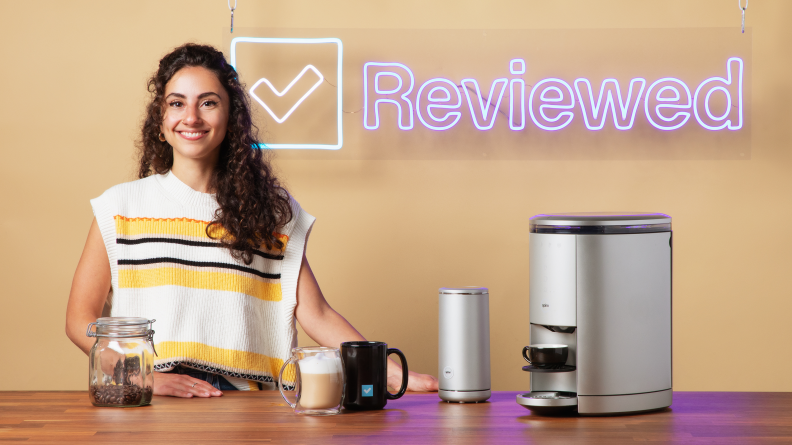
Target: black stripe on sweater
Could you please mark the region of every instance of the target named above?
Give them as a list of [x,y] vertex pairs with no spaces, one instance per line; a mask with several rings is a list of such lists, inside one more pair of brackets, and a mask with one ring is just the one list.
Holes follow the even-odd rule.
[[[159,237],[144,237],[146,238],[131,239],[117,238],[117,243],[119,244],[134,245],[146,243],[169,243],[200,247],[226,247],[219,243],[215,242],[196,241]],[[283,260],[284,256],[282,255],[275,255],[258,250],[254,250],[253,253],[266,259],[279,260]]]
[[[202,371],[210,373],[233,377],[260,382],[271,382],[276,383],[276,380],[270,376],[264,376],[252,374],[237,373],[210,366],[197,363],[193,363],[188,361],[173,361],[153,366],[155,371],[161,371],[174,368],[180,365]],[[284,384],[282,388],[286,391],[293,391],[296,387],[290,386]],[[164,371],[167,372],[174,372],[172,371]]]
[[162,263],[172,263],[197,267],[203,267],[222,268],[235,270],[252,274],[267,279],[280,279],[282,275],[276,274],[264,273],[248,267],[232,264],[216,262],[204,262],[192,261],[175,258],[163,257],[158,258],[142,259],[137,260],[123,259],[118,259],[118,265],[144,265]]

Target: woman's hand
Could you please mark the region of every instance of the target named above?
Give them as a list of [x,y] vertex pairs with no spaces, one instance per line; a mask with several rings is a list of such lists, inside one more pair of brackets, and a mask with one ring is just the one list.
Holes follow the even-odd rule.
[[200,397],[215,397],[222,396],[223,393],[204,380],[197,379],[186,375],[169,373],[156,372],[154,375],[154,395],[181,397],[185,398]]
[[126,356],[108,348],[99,351],[100,365],[102,373],[109,376],[114,376],[116,364],[120,361],[122,367]]
[[[407,391],[429,392],[438,391],[439,387],[439,382],[434,376],[426,374],[421,374],[409,371]],[[401,381],[401,376],[397,376],[397,384],[399,389]]]
[[[425,392],[438,391],[439,387],[439,383],[437,379],[430,375],[408,371],[408,379],[407,390],[412,391]],[[397,390],[402,386],[402,368],[389,358],[388,363],[388,374],[387,383],[388,387]]]

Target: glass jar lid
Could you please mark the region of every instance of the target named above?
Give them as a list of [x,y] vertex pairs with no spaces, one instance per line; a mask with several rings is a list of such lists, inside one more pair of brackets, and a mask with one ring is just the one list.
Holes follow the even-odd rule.
[[[147,337],[151,339],[154,333],[151,326],[157,320],[138,317],[99,317],[97,321],[89,324],[86,332],[86,336],[91,337],[114,337],[118,338]],[[92,331],[92,326],[96,326],[96,330]]]
[[140,317],[101,317],[97,319],[96,324],[102,326],[125,326],[146,325],[156,320],[150,320],[146,318]]

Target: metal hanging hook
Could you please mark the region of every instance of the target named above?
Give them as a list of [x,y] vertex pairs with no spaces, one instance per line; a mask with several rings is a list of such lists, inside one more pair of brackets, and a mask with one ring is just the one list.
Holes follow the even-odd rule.
[[748,6],[748,1],[750,0],[745,0],[745,6],[742,6],[742,0],[738,0],[738,6],[742,13],[742,33],[744,33],[745,27],[745,13]]
[[231,13],[231,19],[230,32],[233,33],[234,23],[234,12],[237,7],[237,0],[235,0],[235,2],[233,8],[232,8],[230,4],[230,0],[227,0],[228,7]]

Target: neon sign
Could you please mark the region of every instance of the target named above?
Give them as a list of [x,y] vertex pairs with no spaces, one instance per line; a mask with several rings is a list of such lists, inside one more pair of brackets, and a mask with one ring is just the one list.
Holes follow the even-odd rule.
[[[260,77],[249,90],[250,96],[279,124],[283,124],[312,94],[324,81],[324,76],[312,63],[308,63],[287,85],[284,89],[279,91],[267,77]],[[341,40],[337,38],[288,38],[266,37],[236,37],[231,40],[230,51],[230,64],[239,72],[237,48],[239,44],[288,45],[315,45],[330,44],[335,45],[336,71],[336,113],[333,124],[337,133],[337,142],[333,144],[303,143],[291,143],[259,144],[259,148],[286,149],[327,149],[336,150],[341,148],[343,144],[342,103],[342,90],[343,45]],[[278,97],[282,97],[288,93],[296,83],[306,75],[309,71],[313,72],[318,79],[309,90],[294,102],[288,111],[281,117],[277,116],[270,106],[256,94],[255,90],[264,84]]]
[[[743,125],[743,59],[734,56],[726,61],[726,77],[710,77],[701,82],[692,94],[689,85],[679,78],[666,77],[655,80],[648,87],[646,78],[636,77],[622,84],[615,78],[604,79],[597,89],[589,79],[581,77],[571,83],[559,78],[541,79],[532,86],[526,100],[526,84],[523,78],[527,65],[524,59],[516,58],[509,61],[509,72],[514,78],[498,77],[488,87],[471,78],[463,78],[458,83],[448,78],[433,77],[419,85],[414,100],[410,96],[416,85],[415,75],[405,64],[392,62],[367,62],[363,66],[364,127],[370,131],[380,128],[380,111],[382,107],[396,105],[397,123],[401,131],[414,129],[414,114],[423,127],[436,131],[446,131],[459,124],[464,110],[468,110],[473,124],[480,132],[492,129],[501,111],[501,105],[508,90],[508,127],[515,132],[526,128],[526,107],[532,124],[545,131],[559,131],[569,126],[575,118],[581,118],[589,131],[601,131],[609,122],[618,130],[625,131],[633,128],[640,109],[651,126],[662,131],[678,130],[693,118],[702,128],[712,131],[741,129]],[[715,93],[725,97],[725,105],[718,109],[713,105]]]
[[[662,130],[674,130],[680,128],[688,121],[691,116],[689,112],[679,111],[669,118],[661,113],[661,109],[673,109],[685,110],[691,108],[691,96],[690,91],[684,82],[675,78],[663,78],[654,82],[648,89],[645,102],[645,114],[650,124],[656,128]],[[651,109],[649,98],[653,98],[660,104]],[[681,98],[681,94],[680,87],[685,94],[685,99],[680,102]],[[673,96],[664,95],[666,92],[671,93]],[[655,119],[659,119],[667,123],[659,122]],[[660,85],[665,85],[660,88],[654,89]]]
[[[375,94],[382,96],[387,96],[387,98],[380,98],[375,100],[372,107],[375,110],[373,114],[374,123],[369,120],[370,115],[369,111],[368,100],[366,100],[366,107],[364,113],[364,127],[370,130],[377,129],[380,125],[378,109],[379,105],[383,103],[390,103],[396,105],[399,117],[398,122],[399,128],[403,130],[409,130],[413,128],[413,108],[412,103],[407,96],[412,92],[415,83],[412,71],[404,65],[400,63],[385,63],[369,62],[364,65],[364,73],[368,73],[368,67],[379,67],[386,68],[389,70],[377,72],[374,78],[374,86]],[[383,76],[398,78],[398,86],[390,90],[384,90],[380,88],[380,81]],[[368,82],[368,76],[364,74],[364,95],[368,96],[369,83]],[[405,90],[404,72],[409,76],[409,85]],[[401,101],[389,97],[398,94],[404,92],[400,95]]]
[[[524,98],[526,85],[524,79],[511,79],[510,84],[509,113],[510,118],[509,121],[510,129],[517,131],[524,129],[526,121],[525,120],[525,103]],[[512,59],[510,62],[510,73],[513,75],[524,74],[526,70],[526,62],[522,59]],[[515,123],[514,116],[515,116],[514,101],[515,98],[521,98],[519,113],[520,119],[519,123]],[[515,89],[515,85],[519,85],[520,89],[519,94]]]
[[[442,118],[438,118],[432,111],[434,109],[456,109],[460,107],[461,103],[461,97],[455,84],[448,79],[442,78],[436,78],[426,82],[419,88],[416,99],[416,106],[418,117],[422,124],[428,128],[434,130],[445,130],[450,128],[457,124],[461,118],[461,112],[447,112]],[[425,100],[432,103],[426,107],[426,118],[422,112],[421,100],[424,96],[423,93],[429,85],[440,84],[430,89],[426,95]],[[449,105],[452,96],[456,97],[455,104]],[[436,97],[435,93],[444,94],[444,97]],[[447,125],[441,126],[435,125],[435,123]],[[445,102],[447,105],[440,105]]]
[[[742,128],[743,122],[742,94],[743,68],[743,61],[739,58],[733,57],[727,61],[727,72],[728,78],[712,77],[701,83],[694,94],[694,114],[698,122],[705,128],[709,130],[720,130],[728,127],[729,130],[737,130]],[[714,91],[721,91],[726,94],[727,102],[726,110],[722,116],[713,116],[710,110],[710,97]],[[731,118],[733,113],[732,98],[733,93],[737,95],[737,108],[736,124],[732,123]],[[699,111],[702,106],[706,113],[706,118],[701,116]],[[701,98],[703,90],[707,92],[702,102]],[[736,85],[733,76],[736,71]]]
[[[274,85],[266,78],[259,79],[249,90],[249,94],[279,123],[283,123],[294,111],[324,80],[324,76],[312,65],[307,65],[282,91],[278,91]],[[318,79],[314,84],[285,114],[282,118],[279,118],[263,100],[258,97],[255,93],[256,88],[264,82],[279,98],[287,93],[297,81],[299,81],[308,70],[312,71],[317,75]]]
[[[574,85],[581,108],[582,114],[586,128],[590,130],[600,130],[604,127],[609,108],[611,112],[611,117],[617,130],[629,130],[633,126],[637,109],[640,103],[640,99],[646,84],[646,80],[642,78],[635,78],[630,81],[627,97],[623,100],[620,85],[618,80],[610,78],[603,81],[600,88],[598,98],[595,105],[591,83],[587,78],[575,79]],[[618,102],[619,113],[615,110]],[[601,103],[605,96],[605,104]],[[584,84],[587,89],[581,89]],[[585,108],[588,102],[589,108]],[[634,91],[637,86],[638,92]]]

